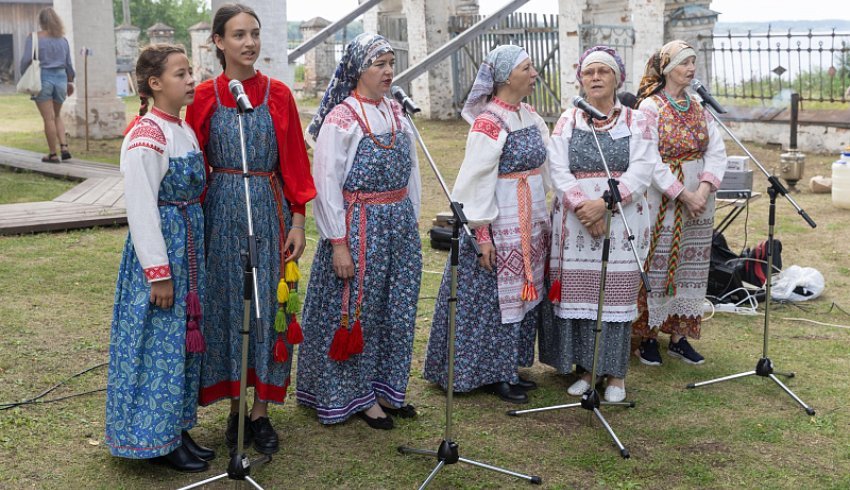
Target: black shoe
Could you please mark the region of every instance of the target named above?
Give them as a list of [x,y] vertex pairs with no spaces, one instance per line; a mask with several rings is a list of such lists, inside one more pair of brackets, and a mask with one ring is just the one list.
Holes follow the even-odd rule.
[[72,158],[72,156],[70,152],[69,153],[68,145],[66,144],[64,145],[60,145],[61,155],[61,159],[64,160],[68,160]]
[[181,445],[169,454],[149,459],[152,464],[163,465],[167,466],[179,472],[194,473],[206,471],[209,469],[209,463],[201,459],[192,453],[185,445]]
[[531,391],[537,389],[537,384],[530,380],[525,379],[521,377],[518,377],[519,380],[518,383],[510,385],[515,388],[517,388],[523,391]]
[[250,422],[253,430],[254,448],[260,453],[268,455],[278,452],[279,448],[279,440],[277,432],[274,430],[268,417],[261,417]]
[[663,363],[659,350],[659,345],[657,339],[645,339],[640,343],[639,350],[639,358],[641,363],[651,366],[661,366]]
[[523,391],[510,385],[508,382],[501,382],[483,386],[483,390],[488,393],[494,394],[503,400],[508,402],[522,404],[528,402],[528,395]]
[[[238,441],[238,423],[239,419],[238,414],[230,414],[228,418],[227,428],[225,434],[226,444],[231,450],[235,449]],[[254,435],[250,419],[246,416],[244,419],[245,424],[244,441],[244,447],[246,448],[250,446],[253,440]]]
[[413,405],[408,404],[403,406],[399,408],[388,407],[381,405],[382,410],[386,413],[395,417],[406,418],[414,418],[418,415]]
[[62,162],[61,161],[57,155],[56,153],[51,153],[41,158],[41,161],[45,163],[53,163],[57,164]]
[[212,461],[215,457],[215,452],[211,449],[200,445],[196,443],[187,431],[182,431],[182,444],[197,457],[205,461]]
[[[393,420],[390,416],[386,416],[382,418],[373,418],[367,415],[365,411],[358,412],[358,416],[366,422],[370,427],[374,429],[385,430],[390,430],[394,428],[394,424]],[[387,409],[382,407],[383,411]]]

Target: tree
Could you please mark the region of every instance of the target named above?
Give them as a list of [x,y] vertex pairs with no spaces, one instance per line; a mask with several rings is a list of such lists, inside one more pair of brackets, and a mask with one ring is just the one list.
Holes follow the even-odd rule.
[[[130,9],[131,23],[141,29],[140,45],[145,45],[148,41],[146,29],[158,22],[166,24],[175,29],[175,42],[184,45],[189,52],[191,46],[188,28],[197,23],[203,21],[211,22],[211,12],[205,0],[130,0]],[[113,9],[116,27],[122,22],[123,0],[113,0]]]

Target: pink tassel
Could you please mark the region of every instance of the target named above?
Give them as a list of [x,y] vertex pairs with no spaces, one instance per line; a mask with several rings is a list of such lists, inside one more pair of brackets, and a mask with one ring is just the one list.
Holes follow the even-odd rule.
[[200,319],[202,312],[199,297],[196,291],[192,291],[190,290],[186,297],[186,303],[187,313],[190,318]]
[[191,319],[187,322],[186,345],[187,352],[194,353],[200,353],[205,351],[206,347],[204,338],[196,319]]

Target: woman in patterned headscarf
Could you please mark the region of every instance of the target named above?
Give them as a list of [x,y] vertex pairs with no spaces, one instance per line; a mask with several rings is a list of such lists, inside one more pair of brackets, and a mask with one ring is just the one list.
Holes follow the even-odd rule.
[[464,119],[471,124],[465,155],[452,194],[454,200],[462,203],[483,255],[478,260],[468,239],[462,239],[457,295],[455,378],[453,387],[447,387],[448,298],[450,286],[450,266],[447,262],[435,309],[425,364],[425,378],[455,392],[465,392],[481,387],[509,402],[523,403],[529,400],[526,391],[537,386],[519,376],[518,367],[533,364],[536,328],[546,294],[543,284],[549,224],[546,207],[548,130],[542,118],[523,99],[533,92],[538,74],[525,50],[519,46],[503,45],[491,51],[481,66],[462,112]]
[[690,364],[701,364],[705,360],[688,342],[687,337],[698,339],[707,284],[715,207],[714,194],[723,177],[726,166],[726,152],[716,121],[696,100],[684,92],[694,78],[696,53],[685,41],[675,40],[665,45],[649,59],[639,90],[639,108],[652,120],[657,121],[659,149],[663,163],[658,166],[648,195],[653,231],[649,255],[646,264],[652,291],[647,294],[642,289],[639,302],[640,314],[633,326],[634,335],[641,339],[639,354],[642,363],[656,366],[662,363],[657,341],[658,329],[671,335],[667,353]]
[[[603,193],[607,188],[607,178],[594,136],[595,131],[613,177],[618,179],[624,215],[635,237],[635,245],[639,254],[644,254],[649,241],[649,223],[644,195],[658,158],[654,127],[642,113],[622,106],[615,94],[627,76],[622,60],[614,50],[605,46],[597,46],[586,51],[580,58],[576,76],[589,103],[608,117],[600,121],[591,120],[576,108],[565,111],[555,127],[549,149],[552,179],[558,198],[554,204],[551,261],[552,293],[550,297],[555,304],[552,328],[545,324],[540,343],[541,360],[564,373],[571,372],[573,362],[589,372],[593,363],[606,209]],[[626,398],[625,379],[629,359],[631,324],[637,313],[636,304],[640,278],[625,228],[620,218],[610,220],[610,253],[603,310],[597,375],[607,376],[606,402],[621,402]],[[591,388],[591,374],[587,372],[567,389],[570,395],[579,396]]]
[[392,416],[415,417],[415,408],[404,403],[411,361],[421,269],[421,248],[417,223],[420,199],[420,176],[412,131],[403,117],[400,105],[385,96],[393,80],[395,56],[387,39],[365,32],[349,43],[308,132],[317,137],[313,169],[318,193],[313,212],[321,238],[315,255],[303,313],[304,339],[298,359],[297,402],[315,409],[321,424],[340,423],[356,413],[375,429],[393,429]]

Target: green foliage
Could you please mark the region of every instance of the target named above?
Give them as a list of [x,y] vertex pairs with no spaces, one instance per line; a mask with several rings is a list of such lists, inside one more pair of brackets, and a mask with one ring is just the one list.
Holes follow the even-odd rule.
[[[203,0],[130,0],[130,10],[131,24],[141,29],[140,38],[140,45],[147,44],[148,38],[146,30],[157,22],[161,22],[175,29],[175,42],[182,44],[186,47],[187,51],[191,51],[191,46],[188,28],[201,21],[211,22],[211,12],[207,2]],[[119,0],[113,0],[114,21],[116,26],[122,23],[123,2]]]

